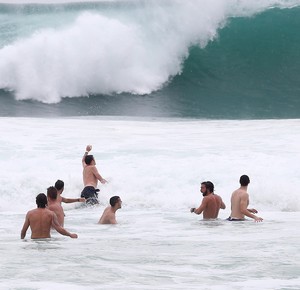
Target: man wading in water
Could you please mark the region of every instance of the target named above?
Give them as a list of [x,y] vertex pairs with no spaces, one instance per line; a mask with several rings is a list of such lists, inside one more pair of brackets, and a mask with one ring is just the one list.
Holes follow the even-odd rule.
[[81,193],[81,197],[83,197],[86,199],[86,203],[89,204],[93,205],[94,204],[98,204],[98,193],[99,189],[97,189],[98,180],[103,184],[107,183],[107,182],[99,173],[96,167],[96,162],[93,156],[94,155],[89,155],[89,153],[92,149],[92,145],[87,145],[86,147],[86,151],[82,159],[83,173],[83,178],[84,188],[82,192]]

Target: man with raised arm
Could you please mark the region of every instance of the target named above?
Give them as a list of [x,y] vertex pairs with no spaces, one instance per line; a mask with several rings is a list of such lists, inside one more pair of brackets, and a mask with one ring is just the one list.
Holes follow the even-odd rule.
[[245,220],[245,216],[249,217],[253,219],[257,222],[260,222],[264,220],[260,217],[258,217],[255,215],[258,211],[256,209],[252,208],[253,209],[248,208],[249,202],[249,195],[247,192],[248,185],[250,181],[249,177],[246,175],[242,175],[240,178],[240,188],[239,188],[232,193],[231,200],[231,214],[229,218],[226,220],[233,221],[241,221]]
[[96,167],[96,162],[93,156],[94,155],[89,155],[89,153],[92,149],[92,145],[87,145],[86,147],[86,151],[82,159],[83,173],[83,178],[84,188],[82,192],[81,193],[81,197],[83,197],[86,199],[86,203],[91,204],[98,204],[98,192],[99,190],[97,188],[98,180],[103,184],[107,183],[107,181],[101,176]]
[[47,204],[47,196],[43,193],[37,194],[36,200],[37,208],[28,212],[26,216],[25,221],[23,227],[21,231],[21,239],[24,239],[26,235],[27,230],[30,226],[31,232],[31,239],[38,239],[51,238],[50,232],[51,226],[58,232],[63,235],[68,236],[72,238],[78,238],[77,234],[70,233],[59,225],[56,214],[50,210],[46,208]]
[[197,208],[191,208],[191,213],[200,214],[203,212],[203,219],[215,219],[217,218],[219,213],[219,209],[225,209],[226,207],[222,199],[219,195],[214,194],[214,184],[209,181],[205,181],[207,182],[202,182],[201,185],[200,190],[203,195],[203,197],[201,205]]
[[115,215],[116,211],[121,208],[122,204],[122,201],[119,196],[114,196],[110,198],[110,206],[107,207],[104,211],[101,217],[98,222],[100,224],[117,224],[116,218]]

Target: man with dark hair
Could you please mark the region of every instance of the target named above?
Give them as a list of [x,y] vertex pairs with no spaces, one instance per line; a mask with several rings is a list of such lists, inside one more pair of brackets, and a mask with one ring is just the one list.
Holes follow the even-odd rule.
[[30,227],[32,233],[31,236],[32,239],[36,239],[51,238],[50,233],[51,225],[58,232],[63,235],[68,236],[72,238],[77,238],[77,234],[70,233],[59,225],[56,214],[52,211],[46,208],[47,204],[47,196],[43,193],[37,194],[36,200],[37,208],[28,212],[26,216],[25,221],[23,227],[21,231],[21,239],[25,238],[28,227]]
[[248,208],[247,208],[249,204],[249,195],[247,192],[248,185],[250,181],[249,177],[246,175],[242,175],[240,178],[240,188],[239,188],[232,193],[231,200],[231,214],[229,218],[226,220],[233,221],[241,221],[245,220],[245,216],[249,217],[253,219],[257,222],[260,222],[264,220],[260,217],[256,217],[257,210],[253,208],[252,209]]
[[110,206],[105,209],[98,223],[101,224],[117,224],[116,218],[115,215],[116,211],[121,208],[122,204],[122,201],[119,196],[114,196],[110,198]]
[[57,197],[58,197],[56,188],[52,186],[50,186],[47,190],[48,208],[48,209],[52,211],[56,214],[58,221],[58,222],[63,228],[64,224],[64,212],[62,207],[60,203],[58,202]]
[[64,182],[61,180],[57,180],[55,183],[55,187],[57,190],[57,201],[61,204],[62,202],[67,203],[81,202],[85,202],[85,198],[66,198],[60,195],[63,193],[64,189]]
[[214,185],[211,181],[201,182],[201,186],[200,190],[203,195],[203,199],[201,205],[197,208],[191,208],[191,212],[200,215],[203,211],[203,218],[206,219],[216,219],[218,216],[219,210],[220,208],[225,209],[226,207],[222,199],[219,195],[214,194]]
[[94,155],[89,155],[89,153],[92,149],[92,145],[87,145],[86,147],[86,151],[82,159],[83,173],[83,178],[84,188],[82,192],[81,193],[81,197],[85,197],[87,205],[88,204],[98,204],[98,193],[99,189],[97,189],[98,180],[104,184],[108,182],[99,174],[99,173],[96,167],[96,162],[93,156]]

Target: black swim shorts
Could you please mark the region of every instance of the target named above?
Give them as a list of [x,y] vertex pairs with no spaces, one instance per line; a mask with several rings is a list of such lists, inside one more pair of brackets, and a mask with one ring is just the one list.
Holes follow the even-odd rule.
[[97,204],[99,203],[98,198],[98,193],[99,189],[96,189],[92,186],[87,186],[82,190],[81,195],[82,198],[83,196],[86,200],[86,203],[89,204],[94,205],[92,204]]
[[246,219],[241,219],[229,217],[225,220],[232,221],[243,221]]

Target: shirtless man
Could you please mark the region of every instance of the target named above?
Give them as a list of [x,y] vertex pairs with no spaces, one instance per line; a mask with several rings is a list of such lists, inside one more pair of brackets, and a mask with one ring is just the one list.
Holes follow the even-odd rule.
[[48,207],[48,209],[52,211],[56,214],[58,222],[62,228],[64,225],[64,212],[60,202],[58,201],[57,196],[57,191],[55,187],[52,186],[47,189]]
[[107,183],[107,182],[99,173],[96,167],[96,162],[93,156],[94,155],[89,155],[90,150],[91,152],[92,147],[91,145],[87,145],[85,154],[84,155],[82,159],[83,173],[83,178],[84,188],[82,192],[81,193],[81,197],[83,197],[86,199],[86,203],[91,204],[97,204],[99,203],[97,197],[98,197],[98,193],[96,193],[100,190],[96,189],[97,188],[98,180],[103,184]]
[[28,227],[30,226],[32,232],[31,237],[33,239],[37,239],[50,238],[50,232],[51,226],[55,228],[57,232],[63,235],[68,236],[72,238],[78,238],[77,234],[70,233],[62,227],[58,223],[55,213],[46,208],[47,204],[47,198],[45,194],[39,193],[36,198],[37,209],[32,210],[27,213],[23,227],[21,231],[21,239],[25,238]]
[[[61,195],[64,190],[64,182],[61,180],[57,180],[55,184],[55,188],[57,189],[57,201],[61,204],[62,202],[67,203],[81,202],[85,202],[85,198],[66,198],[61,196]],[[48,205],[50,205],[49,201],[48,200]]]
[[253,219],[257,222],[260,222],[264,220],[260,217],[256,216],[257,211],[258,210],[254,209],[247,208],[249,204],[249,195],[247,192],[247,188],[250,181],[249,177],[246,175],[242,175],[240,178],[240,188],[236,190],[232,193],[231,200],[231,214],[229,218],[226,220],[233,221],[241,221],[245,220],[245,216],[249,217]]
[[214,186],[212,182],[208,181],[207,182],[203,182],[202,181],[200,190],[204,197],[201,204],[198,208],[191,208],[191,213],[200,214],[203,212],[203,218],[206,219],[215,219],[218,217],[219,209],[225,209],[226,207],[222,199],[219,195],[214,194]]
[[114,196],[110,198],[110,206],[107,207],[104,211],[98,223],[101,224],[117,224],[116,218],[115,215],[116,211],[121,208],[122,202],[122,201],[119,196]]

